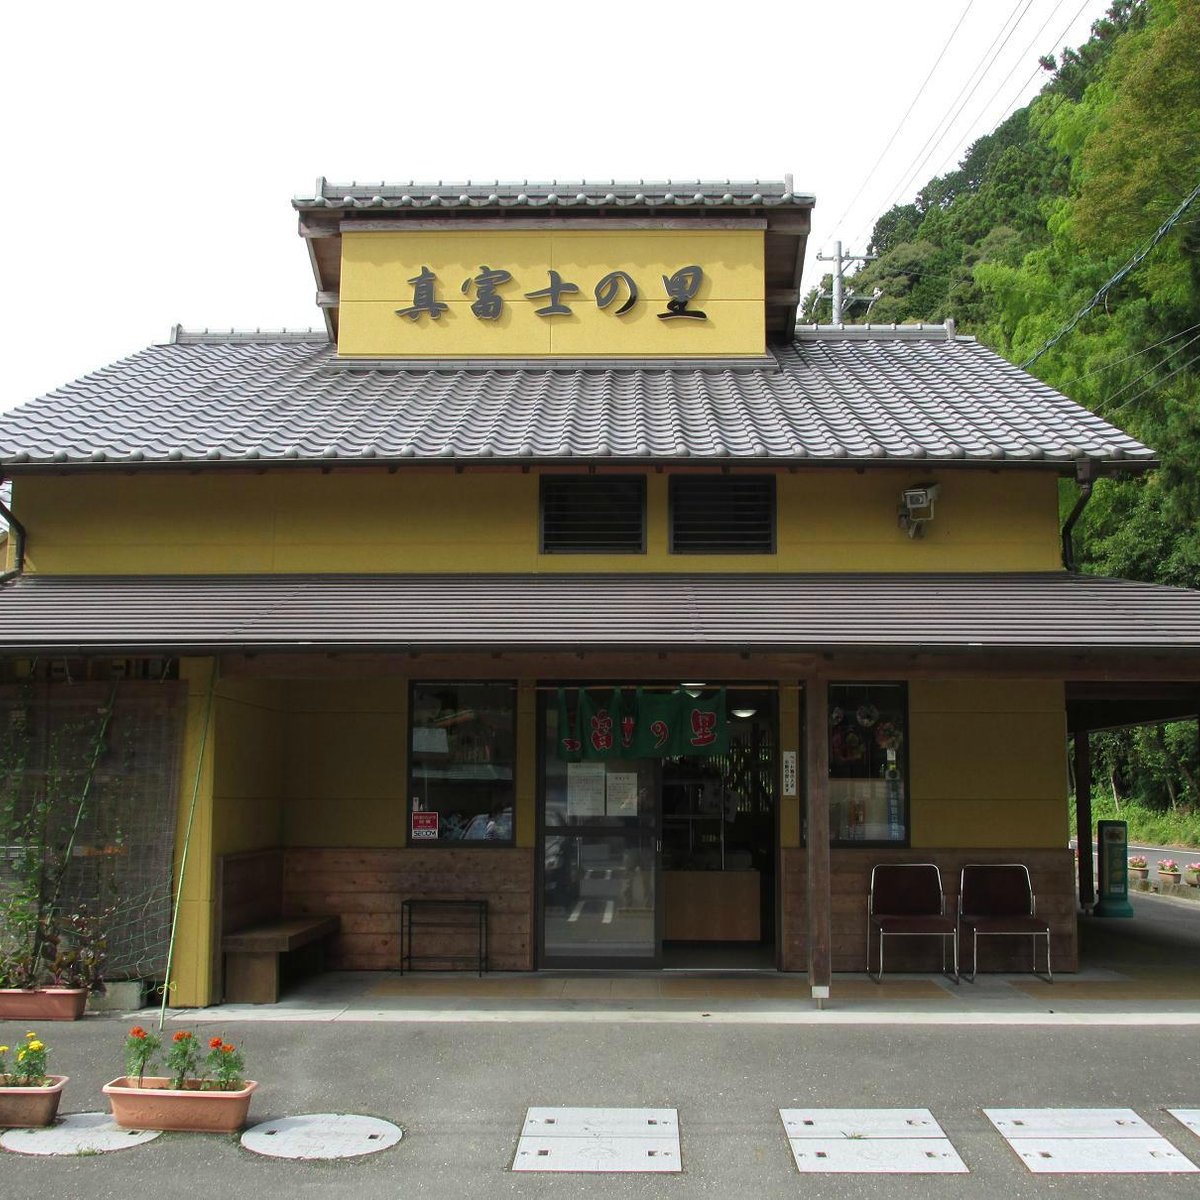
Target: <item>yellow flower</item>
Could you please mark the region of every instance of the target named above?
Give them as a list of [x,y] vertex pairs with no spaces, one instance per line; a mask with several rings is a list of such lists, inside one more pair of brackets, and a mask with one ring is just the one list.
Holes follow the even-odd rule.
[[24,1061],[26,1054],[25,1048],[18,1051],[16,1058],[18,1062]]
[[34,1040],[29,1043],[28,1049],[31,1051],[40,1051],[44,1049],[44,1044],[39,1040]]
[[5,1045],[0,1045],[0,1054],[7,1053],[9,1050],[9,1046]]

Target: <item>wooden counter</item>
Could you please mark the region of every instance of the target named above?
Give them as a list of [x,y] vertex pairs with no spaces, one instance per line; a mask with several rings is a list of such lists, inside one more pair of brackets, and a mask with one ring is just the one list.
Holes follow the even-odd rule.
[[664,871],[664,940],[701,941],[760,941],[760,873],[753,870],[725,871]]

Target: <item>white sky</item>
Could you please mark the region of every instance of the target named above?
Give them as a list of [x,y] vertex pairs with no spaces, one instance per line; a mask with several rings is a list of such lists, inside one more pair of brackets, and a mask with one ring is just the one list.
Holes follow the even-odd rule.
[[[64,1],[7,9],[0,60],[0,104],[5,115],[0,185],[8,226],[3,324],[9,336],[0,410],[167,337],[170,327],[304,328],[321,325],[312,275],[289,201],[323,175],[332,180],[783,178],[817,197],[806,287],[828,267],[811,259],[838,238],[860,252],[876,216],[958,161],[964,148],[1043,85],[1036,57],[1083,41],[1107,0],[936,0],[922,5],[885,0],[610,3],[444,2],[210,0],[200,4]],[[924,145],[1006,39],[1011,35],[923,166]],[[964,12],[948,51],[881,163],[877,161]]]

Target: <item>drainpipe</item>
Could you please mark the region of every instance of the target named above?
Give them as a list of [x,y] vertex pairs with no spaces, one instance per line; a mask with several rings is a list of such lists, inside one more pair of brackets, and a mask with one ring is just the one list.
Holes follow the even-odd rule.
[[1062,559],[1063,565],[1066,570],[1073,573],[1077,572],[1072,537],[1074,527],[1091,497],[1094,485],[1095,465],[1087,461],[1081,461],[1076,464],[1076,478],[1080,488],[1079,496],[1061,531]]
[[[19,576],[23,573],[27,535],[25,527],[15,516],[7,505],[0,501],[0,515],[8,524],[13,536],[15,552],[15,568],[0,572],[0,584]],[[0,477],[0,483],[4,482]]]

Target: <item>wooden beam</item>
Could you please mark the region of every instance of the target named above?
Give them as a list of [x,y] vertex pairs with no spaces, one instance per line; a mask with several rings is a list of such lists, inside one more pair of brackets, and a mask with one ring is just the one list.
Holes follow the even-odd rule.
[[1074,736],[1074,766],[1077,818],[1078,891],[1080,907],[1089,911],[1095,903],[1092,827],[1091,766],[1089,737],[1087,731],[1075,731]]
[[317,306],[323,309],[334,308],[338,307],[340,302],[340,293],[335,290],[322,290],[317,292],[316,297]]
[[832,955],[831,912],[831,893],[832,887],[830,845],[828,732],[828,682],[826,676],[814,675],[805,679],[806,811],[807,816],[806,841],[807,862],[806,881],[806,901],[808,924],[808,975],[812,996],[819,1008],[829,996]]
[[322,221],[313,219],[309,217],[301,217],[299,221],[299,232],[302,237],[308,239],[335,238],[340,237],[340,230],[337,222],[328,220]]

